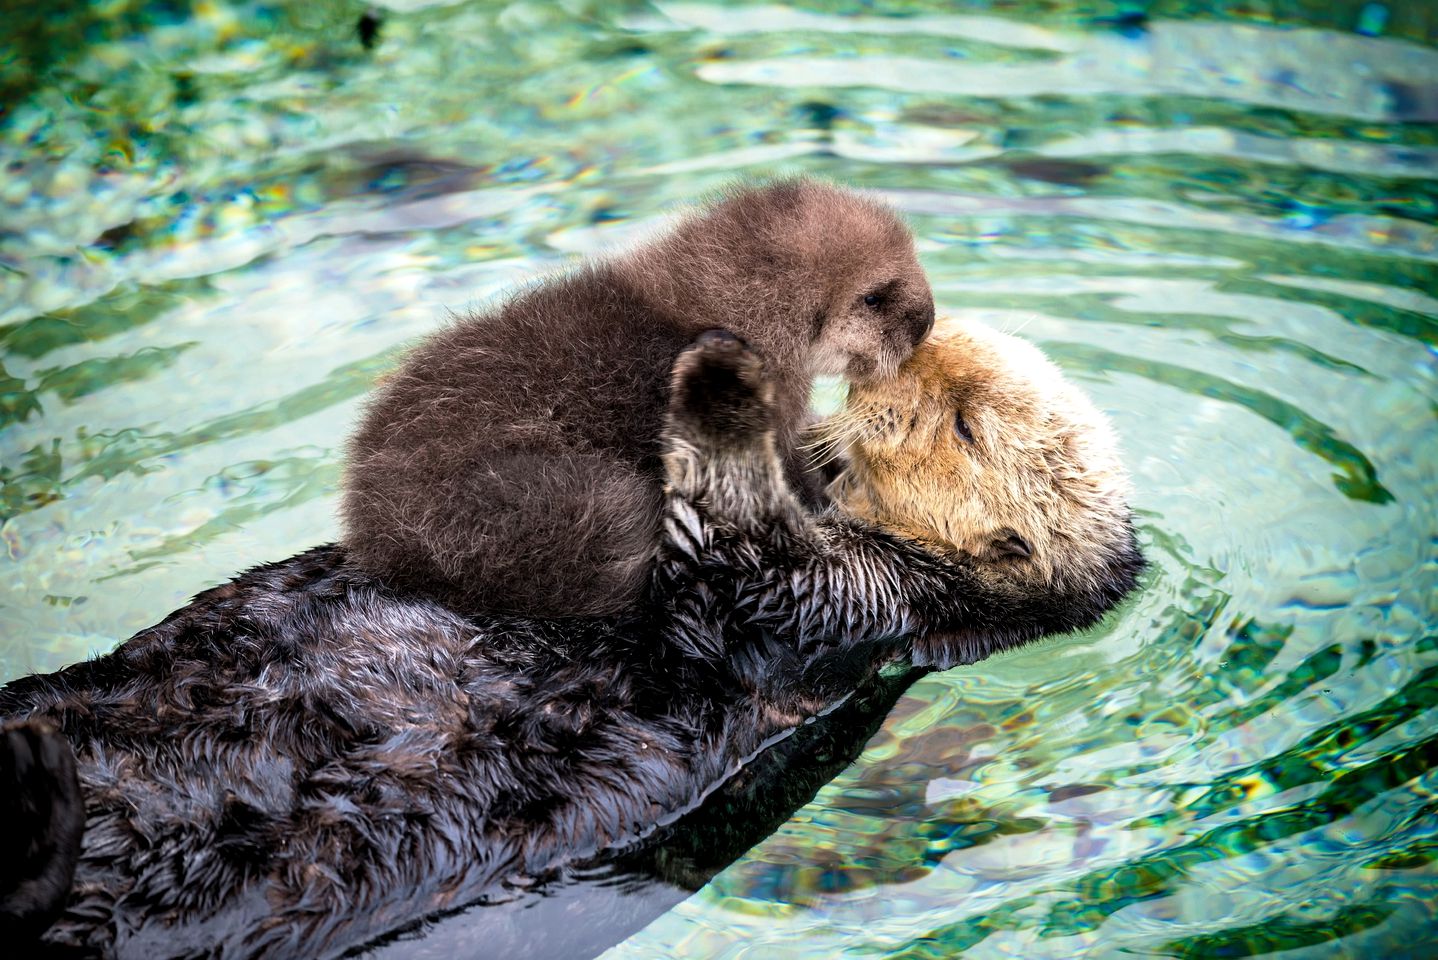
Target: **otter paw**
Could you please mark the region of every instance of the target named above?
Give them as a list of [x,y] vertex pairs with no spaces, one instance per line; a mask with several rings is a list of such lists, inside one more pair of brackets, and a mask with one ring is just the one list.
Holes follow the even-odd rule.
[[677,357],[671,379],[670,414],[676,426],[697,435],[732,441],[764,432],[770,427],[773,398],[772,386],[765,376],[762,359],[740,339],[727,331],[711,330],[702,334]]

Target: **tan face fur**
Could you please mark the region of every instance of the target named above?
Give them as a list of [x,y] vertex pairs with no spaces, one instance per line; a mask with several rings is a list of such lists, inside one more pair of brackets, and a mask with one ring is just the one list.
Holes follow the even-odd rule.
[[967,553],[1003,576],[1027,583],[1081,589],[1103,577],[1109,563],[1133,550],[1127,479],[1107,418],[1032,345],[979,324],[943,320],[890,380],[851,386],[846,408],[831,423],[827,432],[844,445],[851,463],[829,489],[843,510],[922,542],[941,552]]

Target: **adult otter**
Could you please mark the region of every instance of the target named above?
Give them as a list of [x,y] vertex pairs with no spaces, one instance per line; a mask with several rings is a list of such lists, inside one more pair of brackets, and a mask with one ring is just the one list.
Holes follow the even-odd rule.
[[426,594],[462,612],[552,616],[618,614],[639,599],[656,548],[662,499],[661,435],[667,378],[676,355],[703,330],[725,327],[764,355],[774,389],[777,442],[796,484],[808,486],[793,440],[804,421],[813,375],[832,373],[859,383],[889,375],[933,326],[933,300],[906,227],[891,210],[852,192],[809,180],[790,180],[730,193],[666,234],[626,254],[542,283],[490,311],[463,320],[422,343],[378,393],[350,445],[342,508],[345,544],[355,564],[401,588]]
[[[914,652],[934,665],[968,662],[1034,637],[1091,623],[1131,588],[1140,563],[1127,516],[1118,517],[1111,537],[1079,544],[1073,562],[1104,575],[1056,579],[1071,591],[1055,599],[1043,577],[1014,573],[1013,560],[933,550],[835,510],[814,516],[790,488],[778,455],[777,406],[756,357],[729,337],[710,335],[678,359],[667,424],[665,505],[652,602],[628,617],[560,621],[463,617],[430,600],[407,596],[348,564],[343,547],[326,547],[244,574],[96,660],[12,683],[0,692],[0,716],[27,726],[51,722],[75,748],[87,821],[72,895],[44,942],[107,956],[259,955],[336,956],[436,912],[636,848],[655,828],[690,808],[763,746],[838,700],[881,664]],[[76,796],[36,803],[16,789],[0,789],[0,800],[36,832],[54,832],[32,812],[75,810]],[[1075,475],[1115,476],[1102,443],[1076,453],[1101,461],[1097,471],[1075,461]],[[864,456],[870,433],[853,437],[855,456]],[[0,896],[17,885],[2,864]]]

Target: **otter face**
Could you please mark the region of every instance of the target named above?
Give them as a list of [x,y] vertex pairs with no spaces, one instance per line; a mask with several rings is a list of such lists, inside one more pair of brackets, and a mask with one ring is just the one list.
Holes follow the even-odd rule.
[[810,226],[822,238],[812,258],[829,266],[825,299],[815,319],[812,373],[843,376],[853,383],[866,383],[889,379],[934,326],[934,303],[929,284],[915,253],[911,235],[897,215],[883,205],[854,194],[845,194],[824,204]]
[[859,270],[836,293],[816,322],[818,329],[814,353],[814,373],[842,376],[854,383],[867,383],[890,378],[934,326],[934,306],[929,286],[916,260],[909,262],[871,263]]
[[1031,344],[980,325],[945,322],[931,339],[919,346],[891,380],[852,385],[846,407],[828,430],[846,448],[850,463],[829,490],[845,511],[922,542],[937,552],[966,554],[998,577],[1062,594],[1104,592],[1120,579],[1125,592],[1142,563],[1136,548],[1127,499],[1130,487],[1107,419]]

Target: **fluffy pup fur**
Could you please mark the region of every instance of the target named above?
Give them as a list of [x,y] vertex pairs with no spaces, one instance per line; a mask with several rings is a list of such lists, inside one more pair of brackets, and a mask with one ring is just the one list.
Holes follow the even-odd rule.
[[87,822],[72,895],[44,943],[105,957],[258,956],[333,957],[435,913],[504,889],[560,876],[571,866],[633,850],[660,826],[693,807],[762,748],[848,693],[881,664],[911,654],[914,636],[926,637],[923,655],[936,664],[969,662],[1040,635],[1087,625],[1133,587],[1136,557],[1078,603],[1055,600],[961,552],[942,557],[910,539],[833,511],[815,517],[790,488],[779,455],[777,394],[756,357],[730,336],[706,335],[676,363],[666,430],[665,488],[653,600],[628,617],[562,621],[464,617],[432,601],[403,594],[352,566],[343,547],[328,546],[242,574],[104,656],[49,675],[20,679],[0,691],[0,717],[24,724],[51,722],[74,745]]
[[356,565],[398,587],[430,596],[459,611],[550,617],[620,613],[640,598],[655,551],[662,503],[661,435],[667,378],[677,355],[703,329],[724,328],[745,339],[765,357],[774,389],[776,442],[801,490],[808,484],[792,445],[805,417],[813,375],[834,373],[860,382],[890,375],[933,325],[933,301],[907,229],[892,211],[853,192],[812,181],[792,180],[730,193],[645,246],[538,284],[486,313],[462,320],[421,344],[375,397],[350,445],[342,506],[345,545]]

